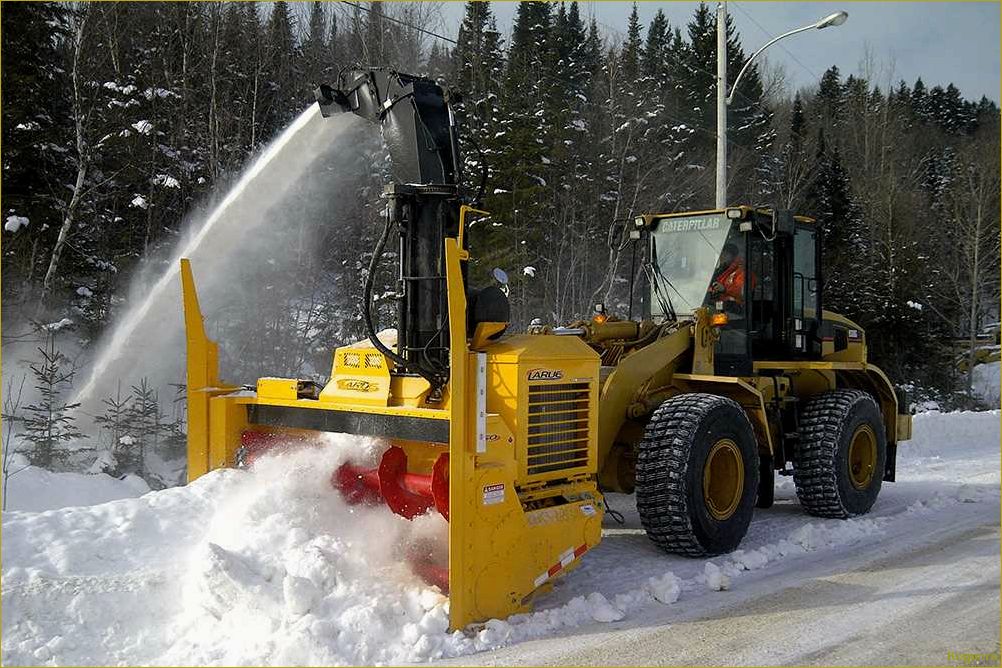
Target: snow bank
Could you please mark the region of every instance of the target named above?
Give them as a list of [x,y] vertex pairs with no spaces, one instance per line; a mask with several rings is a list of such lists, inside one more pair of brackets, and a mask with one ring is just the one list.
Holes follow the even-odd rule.
[[996,406],[1000,405],[1000,384],[1000,375],[1002,375],[1002,362],[992,362],[990,363],[976,365],[973,369],[973,389],[975,394],[984,400],[988,404]]
[[447,599],[414,576],[398,556],[405,550],[445,540],[446,521],[435,515],[410,522],[382,508],[347,507],[329,484],[329,473],[354,449],[353,459],[371,456],[371,443],[333,436],[328,447],[262,460],[254,472],[223,470],[210,473],[190,485],[100,505],[39,513],[10,512],[3,515],[3,662],[8,665],[53,662],[61,664],[293,664],[398,663],[457,653],[460,645],[449,645]]
[[[6,510],[37,512],[75,506],[89,506],[127,498],[137,497],[151,490],[140,477],[130,475],[121,480],[103,473],[93,475],[67,472],[56,473],[30,466],[13,475],[8,481]],[[18,470],[21,465],[14,465],[11,470]]]
[[[955,504],[997,499],[997,486],[956,483],[957,460],[980,458],[996,478],[1000,411],[986,413],[924,414],[915,417],[915,439],[902,447],[900,476],[913,475],[912,493],[888,498],[888,512],[841,521],[766,513],[741,550],[706,561],[666,557],[653,549],[637,528],[607,529],[607,540],[533,612],[448,633],[448,599],[416,577],[399,557],[409,549],[443,550],[447,523],[435,514],[409,522],[382,508],[350,507],[329,485],[329,475],[347,456],[360,463],[375,462],[379,447],[372,441],[330,435],[324,447],[261,460],[254,471],[215,470],[190,485],[97,505],[38,513],[12,512],[3,514],[2,660],[4,664],[334,665],[411,663],[461,655],[620,620],[699,596],[728,596],[719,591],[742,586],[742,580],[801,555],[852,550],[858,543],[881,535],[902,517],[920,527],[928,515]],[[952,478],[949,485],[923,475],[941,463]]]
[[960,412],[944,413],[937,411],[931,411],[914,415],[912,440],[902,443],[899,449],[899,456],[906,460],[914,457],[977,455],[987,452],[998,452],[1000,447],[1000,410],[977,412]]

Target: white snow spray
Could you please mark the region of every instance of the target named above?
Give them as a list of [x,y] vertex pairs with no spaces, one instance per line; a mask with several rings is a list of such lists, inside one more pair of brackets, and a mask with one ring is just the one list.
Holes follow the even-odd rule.
[[[100,399],[113,393],[120,379],[125,387],[144,376],[160,389],[170,382],[183,382],[184,343],[179,271],[180,258],[191,258],[201,304],[205,313],[221,312],[238,301],[267,300],[276,276],[291,275],[304,263],[304,254],[315,255],[318,227],[338,223],[339,204],[330,199],[370,171],[356,165],[357,159],[366,157],[365,136],[359,134],[358,119],[350,115],[322,118],[316,105],[311,105],[264,150],[202,222],[196,219],[189,223],[189,237],[180,243],[166,264],[151,262],[133,279],[127,300],[131,305],[99,345],[87,380],[73,399],[85,414],[100,412]],[[282,246],[295,239],[295,248]]]

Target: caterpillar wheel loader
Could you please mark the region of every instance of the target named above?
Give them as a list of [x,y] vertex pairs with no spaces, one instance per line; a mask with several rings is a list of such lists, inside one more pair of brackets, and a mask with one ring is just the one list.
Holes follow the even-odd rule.
[[[600,543],[605,491],[635,493],[640,518],[651,540],[667,552],[700,557],[727,552],[739,546],[755,509],[772,505],[775,473],[792,474],[801,505],[812,516],[843,518],[869,511],[884,481],[894,480],[896,445],[910,437],[911,421],[886,374],[868,362],[865,332],[850,320],[823,309],[822,252],[813,221],[787,212],[742,206],[698,212],[642,215],[622,226],[623,238],[637,245],[643,259],[639,317],[617,317],[600,308],[588,319],[557,326],[534,322],[527,333],[508,333],[509,303],[501,286],[473,287],[468,277],[472,217],[487,215],[469,205],[460,190],[458,133],[446,93],[435,82],[385,69],[364,69],[315,91],[322,114],[352,113],[379,125],[392,159],[392,181],[385,186],[386,214],[361,297],[367,340],[334,350],[330,380],[322,387],[300,379],[260,378],[250,392],[219,379],[216,344],[206,336],[190,264],[182,259],[183,302],[187,334],[188,480],[217,468],[245,465],[275,444],[316,432],[339,432],[380,438],[387,448],[376,468],[348,462],[330,474],[347,503],[382,503],[406,518],[438,512],[449,521],[447,562],[410,554],[414,571],[449,594],[451,628],[529,610],[534,600]],[[396,342],[379,338],[372,315],[373,278],[392,236],[397,239]]]

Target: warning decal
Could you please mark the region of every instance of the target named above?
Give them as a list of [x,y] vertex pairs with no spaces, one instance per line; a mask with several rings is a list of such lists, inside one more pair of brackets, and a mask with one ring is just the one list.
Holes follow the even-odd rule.
[[483,505],[492,505],[504,502],[505,488],[504,483],[494,483],[496,484],[485,485],[483,488]]

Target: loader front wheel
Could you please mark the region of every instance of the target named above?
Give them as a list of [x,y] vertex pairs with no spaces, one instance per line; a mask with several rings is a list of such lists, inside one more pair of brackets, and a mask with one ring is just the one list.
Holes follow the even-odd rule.
[[878,496],[884,471],[886,455],[886,438],[879,408],[872,396],[860,390],[834,390],[819,395],[808,402],[800,418],[800,438],[794,453],[794,482],[801,505],[812,515],[829,518],[844,518],[868,512]]
[[732,551],[741,543],[750,523],[758,487],[759,465],[755,435],[747,416],[739,404],[728,398],[709,394],[691,393],[669,398],[654,412],[638,445],[636,469],[636,496],[639,515],[649,538],[667,552],[699,557]]

